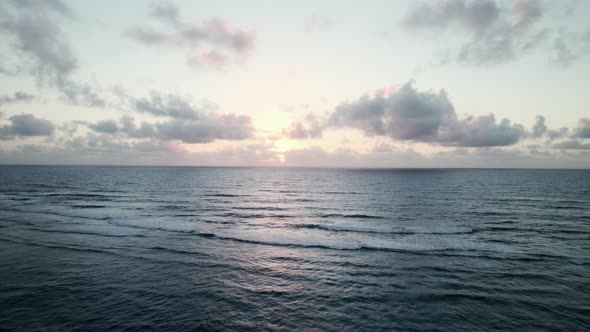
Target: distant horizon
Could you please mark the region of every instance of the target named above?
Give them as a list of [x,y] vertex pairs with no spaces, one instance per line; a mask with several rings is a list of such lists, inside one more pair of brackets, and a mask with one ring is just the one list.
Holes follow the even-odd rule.
[[590,168],[552,168],[548,167],[544,168],[516,167],[435,167],[431,166],[419,167],[372,167],[354,166],[350,167],[342,166],[299,166],[277,165],[170,165],[162,164],[158,165],[136,164],[0,164],[0,167],[9,166],[54,167],[139,167],[156,168],[160,167],[183,168],[262,168],[285,169],[323,169],[346,170],[575,170],[590,171]]

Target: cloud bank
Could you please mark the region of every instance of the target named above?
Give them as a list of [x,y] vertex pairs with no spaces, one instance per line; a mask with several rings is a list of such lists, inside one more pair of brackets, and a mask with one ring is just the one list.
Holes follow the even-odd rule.
[[9,125],[0,126],[0,140],[12,140],[16,138],[43,136],[50,136],[54,133],[55,127],[51,121],[44,119],[37,118],[32,114],[21,114],[19,115],[13,115],[7,119],[12,123]]
[[[559,29],[543,20],[555,5],[562,2],[543,2],[539,0],[523,0],[507,1],[485,0],[442,0],[421,2],[410,9],[401,24],[411,32],[430,32],[435,33],[450,32],[452,37],[462,40],[458,49],[451,50],[448,61],[472,65],[495,65],[517,59],[533,51],[541,48],[545,51],[553,53],[550,58],[552,62],[562,66],[570,65],[582,56],[587,54],[589,50],[584,50],[583,44],[590,45],[583,42],[582,38],[562,32],[568,29],[562,25]],[[570,46],[574,44],[583,45],[575,52]]]
[[343,103],[336,107],[334,111],[326,116],[321,123],[317,120],[309,118],[302,122],[296,122],[282,132],[290,138],[308,138],[319,137],[322,131],[329,128],[352,128],[360,130],[367,136],[381,136],[390,138],[394,140],[433,143],[444,146],[471,147],[483,147],[506,146],[514,144],[528,135],[522,124],[512,124],[510,120],[504,119],[498,122],[493,114],[477,116],[469,116],[463,119],[459,119],[453,105],[444,89],[439,92],[427,91],[419,91],[414,87],[412,82],[408,82],[395,91],[388,93],[379,93],[374,96],[363,96],[357,100]]

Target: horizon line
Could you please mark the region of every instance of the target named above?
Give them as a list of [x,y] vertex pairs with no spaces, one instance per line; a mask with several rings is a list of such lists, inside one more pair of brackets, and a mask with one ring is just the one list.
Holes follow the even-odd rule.
[[405,167],[398,167],[394,166],[390,167],[340,166],[300,166],[278,165],[164,165],[166,164],[159,165],[139,164],[135,165],[123,164],[31,164],[6,164],[0,163],[0,167],[5,167],[10,166],[15,167],[19,166],[30,167],[146,167],[161,168],[165,167],[174,168],[272,168],[311,169],[357,170],[577,170],[590,171],[590,168],[574,168],[552,167],[431,167],[427,166]]

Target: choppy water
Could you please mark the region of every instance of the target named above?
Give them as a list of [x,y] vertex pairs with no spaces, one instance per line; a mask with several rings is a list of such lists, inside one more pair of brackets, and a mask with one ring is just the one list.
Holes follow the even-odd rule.
[[0,329],[64,331],[69,330],[237,330],[303,331],[542,330],[584,331],[590,329],[590,171],[550,170],[351,170],[232,168],[82,167],[27,167],[1,166],[0,171]]

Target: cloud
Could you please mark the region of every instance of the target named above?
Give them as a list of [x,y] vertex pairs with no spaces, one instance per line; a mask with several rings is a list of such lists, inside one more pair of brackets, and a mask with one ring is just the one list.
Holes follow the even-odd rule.
[[61,0],[11,0],[7,1],[15,7],[21,10],[29,10],[33,9],[36,10],[53,11],[58,13],[64,16],[73,18],[75,15],[73,11]]
[[78,62],[62,32],[58,19],[62,17],[71,18],[71,11],[62,1],[34,1],[12,1],[8,2],[13,8],[12,12],[6,11],[0,12],[1,17],[0,30],[13,38],[15,50],[31,60],[30,72],[36,76],[39,83],[60,84],[77,68]]
[[409,82],[388,94],[381,92],[373,96],[364,96],[355,101],[342,103],[336,107],[334,111],[326,116],[323,122],[312,122],[308,120],[303,123],[295,122],[282,133],[291,138],[307,138],[320,136],[322,130],[329,128],[352,128],[360,130],[367,136],[377,136],[388,137],[395,140],[434,143],[445,146],[479,147],[512,145],[526,136],[526,132],[521,125],[513,124],[506,118],[497,123],[494,115],[470,116],[464,119],[459,120],[452,103],[444,89],[437,93],[430,91],[419,91],[413,87],[413,83]]
[[6,96],[0,96],[0,106],[11,103],[22,102],[28,102],[32,101],[35,97],[34,95],[21,91],[16,91],[11,97],[10,95]]
[[165,141],[153,139],[129,142],[122,138],[113,135],[89,133],[85,136],[79,136],[65,140],[59,145],[23,144],[12,150],[6,150],[0,149],[0,159],[3,163],[16,164],[52,164],[115,165],[171,165],[236,166],[279,165],[279,160],[276,152],[270,150],[272,146],[262,143],[250,143],[227,146],[217,151],[205,152],[189,152],[183,145],[176,141]]
[[174,27],[180,26],[181,24],[179,13],[179,9],[175,5],[171,4],[160,4],[153,7],[151,12],[151,16],[161,21]]
[[209,48],[209,51],[199,52],[195,55],[189,56],[187,63],[191,65],[197,64],[218,67],[226,64],[228,59],[227,52],[237,56],[246,55],[255,49],[256,35],[254,31],[248,31],[235,27],[228,22],[220,18],[212,18],[199,24],[188,24],[180,21],[177,7],[171,5],[156,6],[152,12],[152,16],[169,25],[169,31],[156,30],[147,26],[136,26],[128,30],[127,35],[134,40],[142,44],[151,46],[188,49],[193,53],[204,46]]
[[124,133],[131,138],[152,138],[157,137],[157,132],[155,127],[151,124],[146,122],[142,122],[138,128],[135,123],[135,119],[128,115],[126,115],[121,118],[120,122],[121,126],[120,130]]
[[298,121],[291,123],[290,127],[282,130],[282,134],[287,137],[291,139],[299,139],[318,138],[322,137],[323,125],[320,120],[311,113],[309,113],[305,118],[305,123]]
[[558,130],[549,130],[548,129],[547,134],[549,141],[551,141],[568,136],[569,130],[568,128],[563,127]]
[[205,66],[220,69],[226,66],[229,61],[228,57],[224,53],[214,50],[203,52],[192,57],[188,58],[188,64],[192,66]]
[[61,28],[62,19],[70,20],[75,17],[74,13],[64,2],[57,0],[25,0],[21,1],[13,0],[8,2],[10,10],[0,10],[0,33],[7,35],[8,47],[13,48],[15,52],[13,61],[17,63],[16,68],[4,70],[16,74],[26,72],[35,77],[39,86],[48,86],[57,88],[62,94],[63,99],[69,103],[94,107],[106,107],[107,101],[100,94],[87,84],[78,83],[72,80],[71,75],[79,68],[79,62]]
[[243,140],[252,137],[253,133],[253,129],[250,117],[227,114],[219,117],[215,119],[213,118],[191,121],[172,120],[167,122],[159,123],[156,126],[159,138],[169,140],[179,140],[188,143],[209,143],[218,140]]
[[148,98],[131,99],[133,109],[141,113],[145,113],[157,116],[162,116],[181,119],[195,120],[206,116],[206,114],[217,106],[207,103],[201,107],[194,106],[187,98],[172,94],[164,94],[154,91],[153,90]]
[[66,81],[61,84],[60,89],[63,95],[63,99],[67,102],[72,104],[92,107],[96,107],[103,108],[109,105],[109,101],[101,94],[94,88],[87,84],[78,83],[73,81]]
[[[505,2],[493,0],[442,0],[423,3],[414,7],[405,18],[403,25],[413,31],[432,31],[436,33],[447,30],[452,31],[457,38],[464,38],[459,48],[451,53],[451,58],[456,62],[474,65],[495,65],[516,59],[536,48],[544,42],[554,31],[550,28],[542,26],[542,20],[546,13],[541,1],[533,0],[518,0],[511,2]],[[565,63],[573,61],[575,57],[569,53],[564,41],[558,41],[555,45],[558,61]]]
[[435,138],[442,123],[449,123],[454,121],[456,117],[453,106],[448,99],[446,93],[419,92],[412,85],[411,81],[389,95],[377,95],[372,98],[368,96],[362,97],[356,101],[342,104],[337,107],[328,120],[328,124],[333,127],[351,127],[359,129],[369,136],[388,136],[395,139],[406,140],[429,141]]
[[108,133],[112,134],[118,132],[119,128],[117,124],[118,123],[113,120],[104,120],[93,124],[89,124],[88,127],[96,132],[101,133]]
[[580,57],[578,55],[574,54],[563,38],[560,37],[555,39],[554,44],[554,55],[552,59],[553,62],[561,66],[566,67],[570,65],[576,61]]
[[581,150],[590,150],[590,143],[583,143],[577,140],[571,140],[567,141],[558,143],[552,145],[552,148],[559,149]]
[[154,123],[142,122],[140,126],[136,126],[134,118],[128,115],[123,116],[118,122],[113,120],[105,120],[94,123],[80,122],[96,133],[105,134],[117,135],[121,137],[143,139],[147,138],[156,140],[169,141],[175,140],[187,143],[209,143],[219,140],[244,140],[253,137],[254,133],[254,128],[250,117],[244,115],[226,114],[220,115],[208,114],[190,120],[184,119],[172,119],[168,121]]
[[305,20],[304,27],[305,32],[310,33],[321,30],[323,30],[327,29],[332,26],[333,22],[330,18],[324,15],[320,15],[316,14],[309,17]]
[[547,127],[545,124],[545,117],[539,115],[537,116],[536,117],[535,123],[533,126],[532,135],[534,138],[538,138],[543,136],[547,131]]
[[504,119],[497,124],[494,114],[473,117],[471,116],[448,128],[455,131],[449,135],[449,141],[442,140],[443,145],[449,145],[467,147],[493,147],[513,145],[526,136],[526,131],[522,125],[512,124],[510,120]]
[[574,136],[578,138],[590,138],[590,118],[583,118],[579,120],[577,128],[575,130]]
[[445,28],[454,23],[462,24],[465,28],[481,31],[493,24],[500,17],[500,9],[494,1],[483,0],[479,1],[449,0],[443,0],[420,5],[414,8],[405,19],[405,24],[410,27],[415,28]]
[[53,123],[48,120],[36,118],[33,114],[21,114],[19,115],[14,115],[9,118],[11,124],[0,127],[0,140],[11,140],[17,137],[48,136],[51,136],[55,129]]

